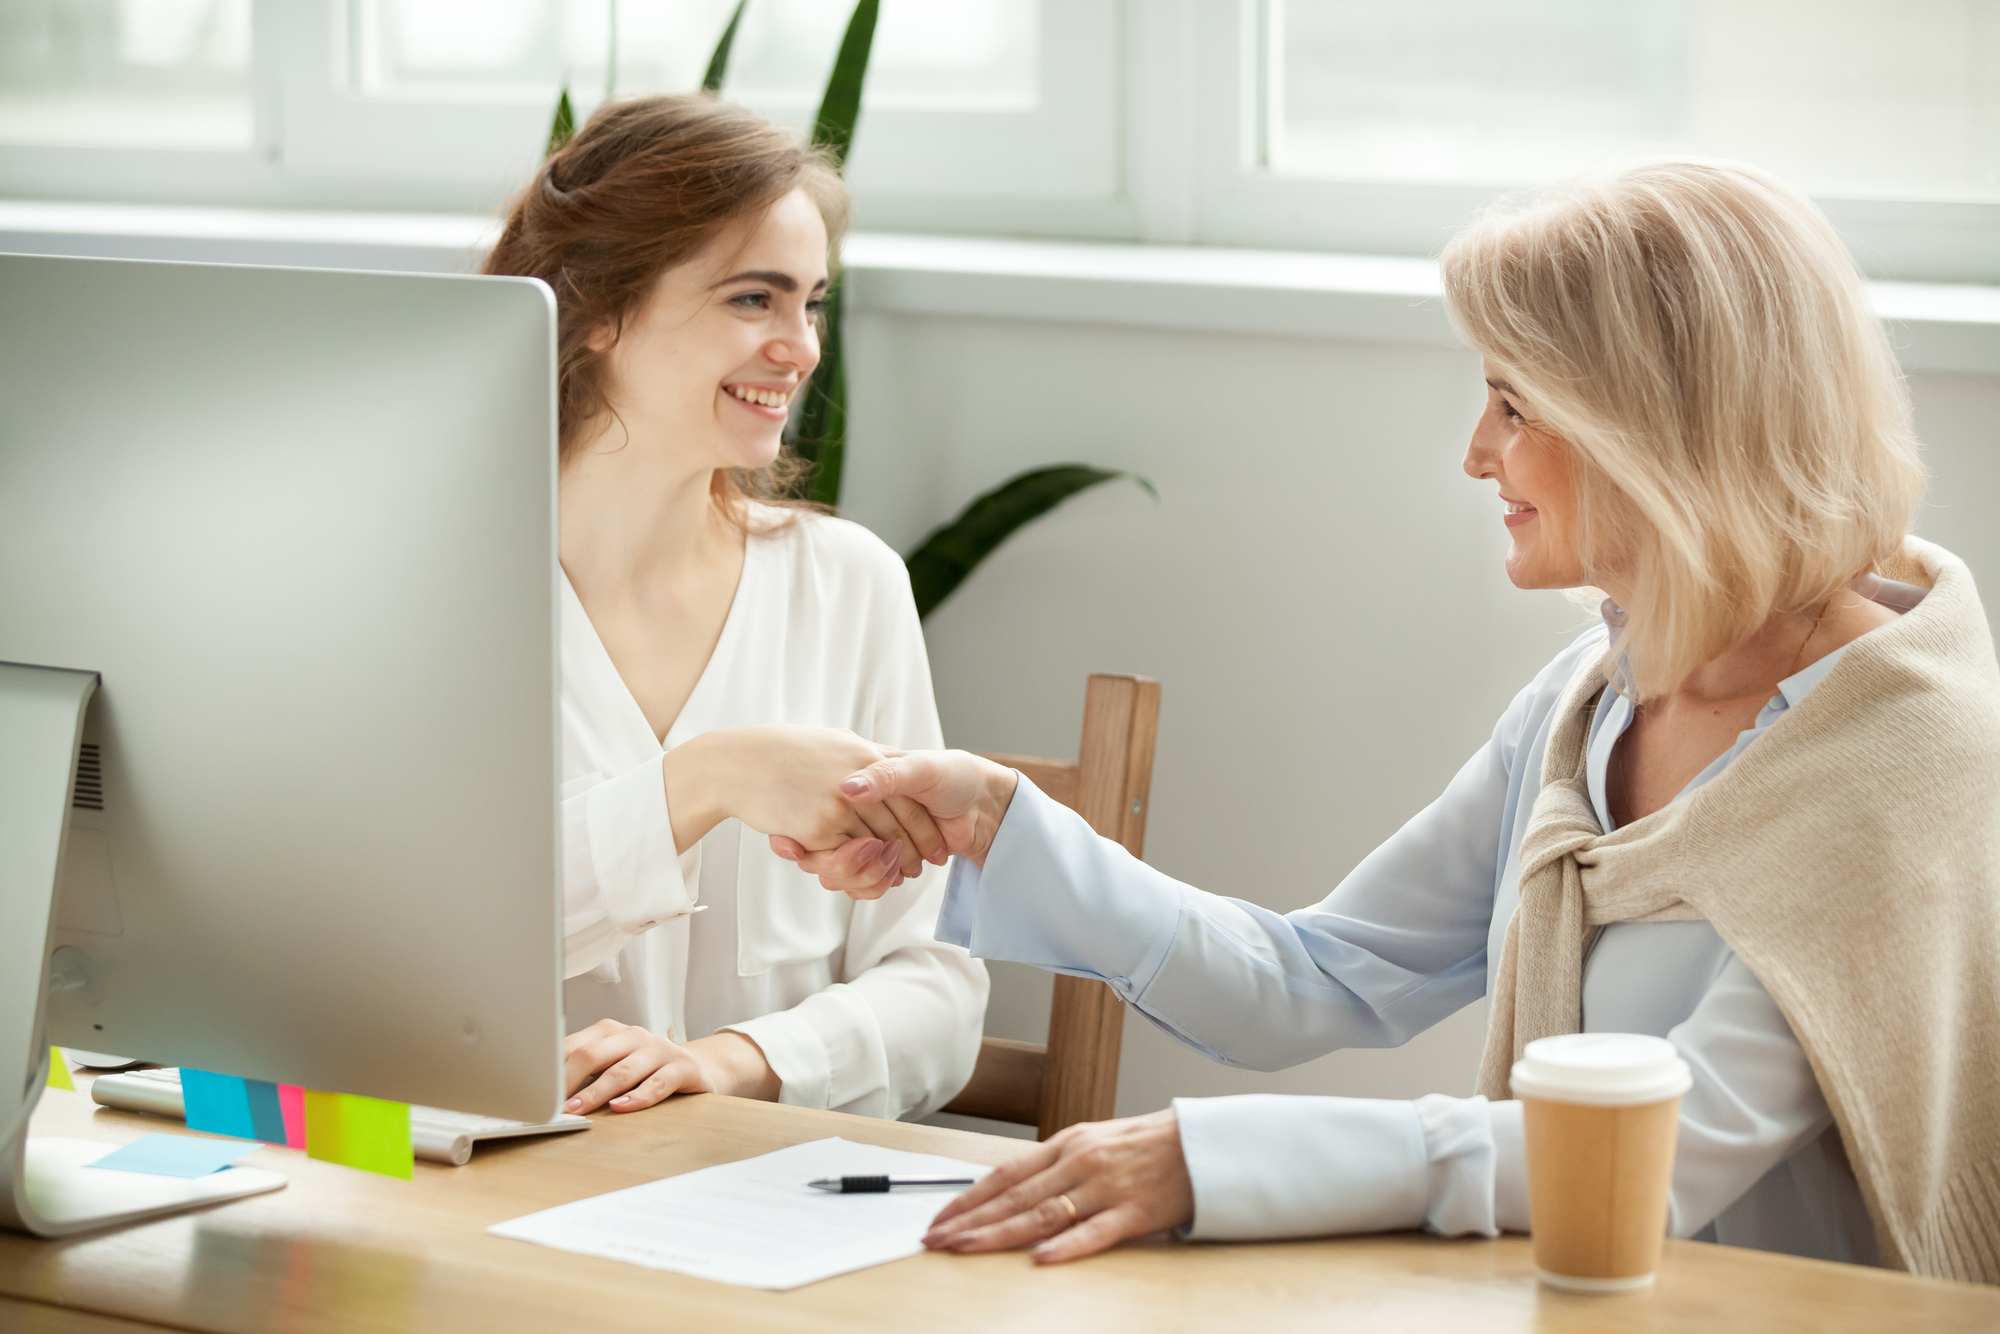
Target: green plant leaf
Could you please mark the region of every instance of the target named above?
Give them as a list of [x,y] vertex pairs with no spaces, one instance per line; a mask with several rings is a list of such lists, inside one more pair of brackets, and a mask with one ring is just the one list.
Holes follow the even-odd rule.
[[1134,473],[1065,463],[1024,472],[974,499],[950,522],[933,531],[906,560],[918,613],[922,619],[955,592],[964,579],[989,555],[1016,532],[1076,493],[1116,478],[1129,477],[1157,500],[1157,492],[1149,480]]
[[545,155],[552,155],[563,147],[575,136],[575,118],[568,87],[565,83],[554,112]]
[[806,397],[799,414],[793,438],[794,451],[812,466],[804,498],[833,507],[838,505],[843,467],[846,418],[846,385],[842,328],[842,275],[836,274],[825,297],[824,319],[827,333],[821,349],[821,358],[807,386]]
[[725,78],[734,41],[748,0],[739,0],[716,45],[701,84],[702,90],[711,93],[719,93]]
[[879,10],[879,0],[857,0],[844,36],[815,121],[812,137],[813,144],[826,147],[843,170],[854,133]]

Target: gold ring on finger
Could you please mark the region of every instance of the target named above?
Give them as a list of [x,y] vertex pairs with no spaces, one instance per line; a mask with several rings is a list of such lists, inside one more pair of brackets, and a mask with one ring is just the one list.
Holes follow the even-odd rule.
[[1065,1194],[1058,1194],[1055,1198],[1068,1210],[1069,1220],[1067,1226],[1075,1226],[1079,1220],[1079,1211],[1073,1201]]

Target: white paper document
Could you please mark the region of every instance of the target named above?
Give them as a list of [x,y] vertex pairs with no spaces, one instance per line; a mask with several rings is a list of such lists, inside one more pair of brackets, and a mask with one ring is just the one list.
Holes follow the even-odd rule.
[[905,1152],[829,1138],[559,1206],[489,1227],[491,1234],[749,1287],[787,1289],[919,1253],[930,1220],[957,1191],[923,1189],[872,1194],[832,1194],[809,1187],[811,1179],[846,1175],[983,1176],[990,1168],[936,1156]]

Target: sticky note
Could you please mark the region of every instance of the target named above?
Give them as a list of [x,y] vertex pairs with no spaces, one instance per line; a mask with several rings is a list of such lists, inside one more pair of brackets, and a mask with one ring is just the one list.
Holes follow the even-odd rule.
[[309,1157],[409,1180],[413,1175],[413,1156],[408,1105],[353,1095],[304,1090],[306,1146]]
[[60,1048],[51,1047],[51,1058],[46,1086],[71,1091],[76,1091],[74,1082],[65,1057]]
[[285,1133],[283,1142],[290,1148],[304,1149],[306,1145],[304,1091],[301,1087],[290,1085],[277,1085],[281,1117]]
[[269,1082],[182,1068],[181,1077],[186,1124],[193,1130],[279,1144],[290,1144],[279,1086]]
[[237,1142],[158,1133],[152,1133],[125,1145],[87,1165],[96,1168],[183,1178],[193,1178],[207,1175],[228,1165],[252,1150],[252,1146]]

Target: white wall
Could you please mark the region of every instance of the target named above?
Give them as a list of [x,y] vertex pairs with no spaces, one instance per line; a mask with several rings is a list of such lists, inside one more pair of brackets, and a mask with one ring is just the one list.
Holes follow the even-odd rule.
[[[930,621],[927,632],[948,740],[965,747],[1071,756],[1080,730],[1083,678],[1091,670],[1139,672],[1164,683],[1147,860],[1185,881],[1283,909],[1311,902],[1441,788],[1513,694],[1587,620],[1557,595],[1513,591],[1498,568],[1505,540],[1490,486],[1464,479],[1457,462],[1481,396],[1474,358],[1449,345],[1431,267],[1422,261],[1257,251],[857,235],[848,242],[853,409],[846,511],[904,551],[976,493],[1031,465],[1074,460],[1130,468],[1157,483],[1160,503],[1117,483],[1075,499],[998,551]],[[0,203],[0,251],[462,272],[492,220]],[[1989,287],[1870,286],[1908,364],[1935,483],[1919,530],[1965,556],[2000,609],[2000,292]],[[1469,1010],[1396,1051],[1348,1051],[1272,1076],[1217,1067],[1128,1017],[1119,1110],[1154,1110],[1173,1096],[1270,1090],[1388,1096],[1470,1091],[1483,1017]],[[988,1032],[1039,1041],[1047,1030],[1048,976],[997,964]]]
[[[948,741],[963,747],[1073,756],[1087,671],[1136,671],[1164,683],[1147,849],[1149,862],[1193,884],[1284,910],[1317,900],[1363,855],[1435,795],[1483,739],[1512,694],[1587,621],[1558,594],[1514,591],[1499,568],[1505,535],[1491,485],[1466,479],[1458,462],[1483,392],[1471,353],[1439,347],[860,311],[850,324],[853,408],[846,511],[905,551],[970,496],[1027,466],[1073,459],[1142,471],[1159,487],[1158,505],[1131,485],[1112,484],[1072,501],[995,554],[926,627]],[[1476,1006],[1396,1051],[1345,1051],[1275,1075],[1225,1069],[1181,1048],[1129,1013],[1118,1104],[1123,1115],[1163,1107],[1172,1096],[1268,1091],[1402,1097],[1471,1090],[1484,1016]],[[1965,555],[1987,589],[2000,589],[2000,376],[1918,373],[1914,390],[1936,480],[1921,530]],[[1044,1037],[1050,979],[1029,968],[996,964],[988,1033],[1037,1041]]]

